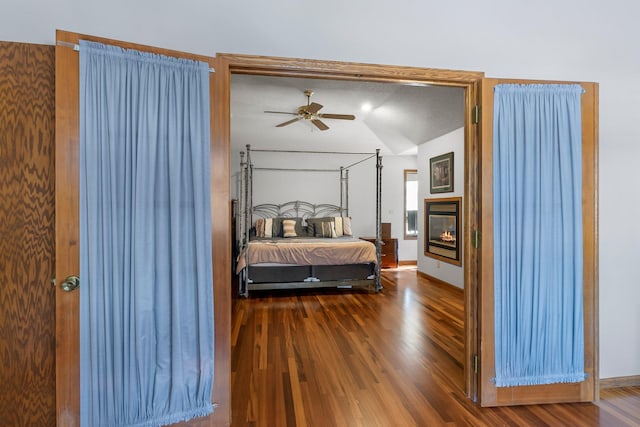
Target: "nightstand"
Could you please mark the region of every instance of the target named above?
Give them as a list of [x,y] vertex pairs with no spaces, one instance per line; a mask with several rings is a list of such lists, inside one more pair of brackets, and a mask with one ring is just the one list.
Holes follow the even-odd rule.
[[[381,238],[381,268],[398,268],[398,242],[396,238]],[[375,237],[360,237],[360,239],[368,241],[374,244],[376,243]]]

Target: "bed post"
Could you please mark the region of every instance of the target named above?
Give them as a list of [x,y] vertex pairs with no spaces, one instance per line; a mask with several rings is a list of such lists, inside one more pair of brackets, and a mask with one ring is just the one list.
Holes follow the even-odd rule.
[[348,194],[349,194],[348,190],[349,170],[342,166],[340,168],[340,202],[341,216],[349,216],[349,198]]
[[344,214],[344,167],[340,165],[340,215],[343,216]]
[[245,205],[244,194],[244,187],[245,183],[244,178],[244,173],[246,165],[244,158],[245,152],[240,150],[240,168],[238,176],[237,202],[236,221],[236,233],[235,237],[238,244],[238,248],[241,249],[244,245],[245,230],[244,229],[245,225],[244,218]]
[[[238,182],[238,206],[236,222],[237,226],[236,235],[235,237],[238,243],[238,257],[243,256],[243,250],[246,250],[247,241],[246,240],[246,192],[246,172],[247,164],[245,160],[245,152],[240,150],[240,168]],[[238,276],[239,287],[238,292],[240,295],[244,295],[246,287],[244,270]],[[236,260],[236,266],[239,261],[240,260]]]
[[345,195],[346,215],[344,216],[349,216],[349,169],[345,169]]
[[243,221],[244,243],[244,254],[246,267],[240,279],[242,283],[240,290],[241,295],[248,297],[249,272],[248,263],[248,257],[250,234],[252,219],[252,176],[250,150],[250,145],[246,144],[246,160],[243,171],[244,181],[243,188],[244,192],[243,196],[244,200]]
[[376,276],[375,290],[377,292],[382,289],[380,276],[381,272],[381,215],[382,189],[382,158],[380,155],[380,149],[376,149],[376,169],[377,173],[376,186],[376,251],[377,255]]

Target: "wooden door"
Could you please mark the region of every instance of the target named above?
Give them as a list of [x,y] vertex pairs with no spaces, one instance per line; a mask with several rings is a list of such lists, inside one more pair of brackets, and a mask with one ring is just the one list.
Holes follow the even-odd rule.
[[[56,400],[58,425],[67,427],[79,425],[80,400],[79,395],[79,296],[82,291],[82,277],[79,289],[69,292],[64,291],[61,284],[66,277],[79,274],[79,66],[79,54],[74,48],[80,39],[94,41],[143,51],[207,62],[215,69],[216,60],[212,58],[62,31],[58,31],[56,49],[56,97],[55,101],[56,115],[56,275],[58,282],[56,293]],[[212,117],[211,136],[211,189],[213,256],[215,353],[213,401],[218,406],[212,415],[182,424],[192,426],[230,425],[229,397],[230,393],[229,359],[230,333],[230,272],[229,191],[229,148],[221,135],[228,126],[228,119],[213,100],[219,96],[225,96],[225,88],[229,83],[212,72],[210,80],[211,113]]]
[[0,426],[49,426],[55,424],[55,376],[54,289],[50,284],[54,265],[54,48],[50,46],[8,42],[0,42],[0,137],[0,394]]
[[494,331],[493,234],[493,182],[492,178],[493,160],[493,91],[496,84],[513,83],[569,83],[497,79],[483,79],[480,92],[481,117],[480,201],[481,217],[481,247],[479,251],[480,280],[479,289],[479,355],[480,363],[479,380],[480,400],[481,406],[489,406],[587,401],[596,400],[598,395],[597,336],[597,151],[598,86],[594,83],[580,83],[585,92],[582,96],[582,145],[584,270],[583,274],[585,357],[584,365],[587,378],[582,383],[559,384],[519,387],[497,387],[491,382],[495,375]]

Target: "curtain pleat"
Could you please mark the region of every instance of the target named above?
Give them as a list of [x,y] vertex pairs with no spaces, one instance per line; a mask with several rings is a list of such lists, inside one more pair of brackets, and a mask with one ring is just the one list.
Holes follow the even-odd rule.
[[494,229],[495,343],[496,385],[500,387],[584,381],[583,283],[581,119],[581,87],[577,85],[535,85],[497,85],[494,94]]
[[81,426],[160,426],[212,413],[211,393],[213,380],[213,305],[211,251],[210,192],[209,72],[208,64],[82,41],[80,47],[80,270],[83,285],[80,292]]

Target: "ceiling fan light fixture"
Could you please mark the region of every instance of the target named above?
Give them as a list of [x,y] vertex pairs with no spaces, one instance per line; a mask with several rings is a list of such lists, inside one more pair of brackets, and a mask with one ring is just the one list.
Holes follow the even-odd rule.
[[265,113],[290,114],[298,116],[297,118],[280,123],[275,127],[283,127],[301,120],[303,119],[311,122],[314,126],[323,131],[330,128],[320,119],[329,119],[352,120],[356,119],[354,115],[346,114],[319,113],[320,109],[322,109],[324,105],[309,101],[314,92],[310,90],[305,90],[304,93],[307,98],[307,105],[300,106],[295,112],[271,111],[265,111]]

